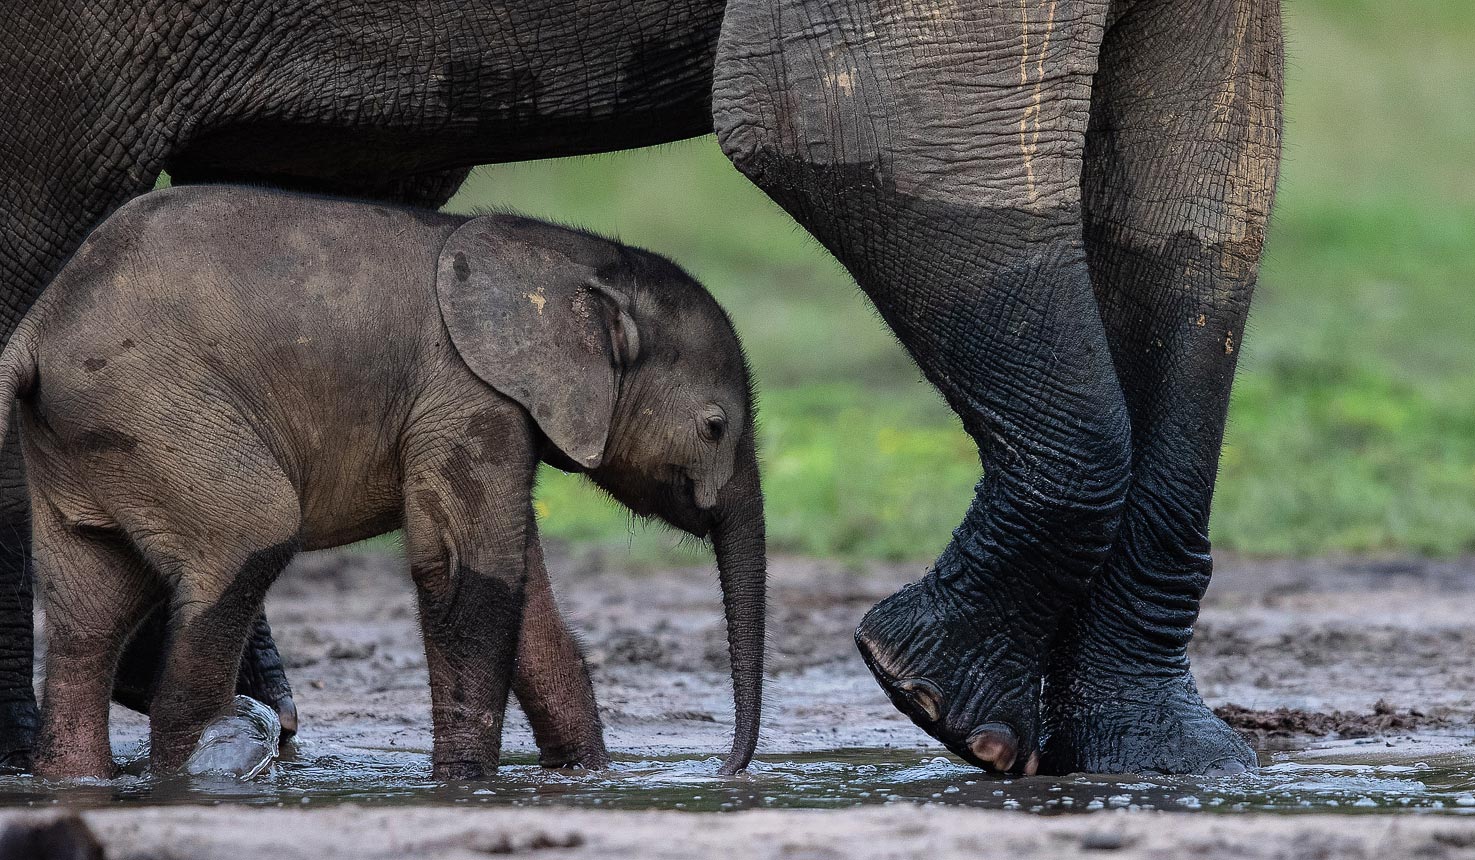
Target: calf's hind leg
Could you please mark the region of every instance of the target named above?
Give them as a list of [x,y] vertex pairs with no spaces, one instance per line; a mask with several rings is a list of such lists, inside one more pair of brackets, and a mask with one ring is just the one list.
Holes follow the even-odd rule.
[[126,637],[160,593],[160,584],[120,533],[79,529],[62,523],[55,509],[39,500],[34,524],[36,561],[40,576],[42,602],[46,612],[47,643],[41,730],[35,758],[36,773],[49,778],[110,777],[113,773],[108,727],[108,709],[114,671]]
[[236,692],[238,670],[247,638],[260,612],[265,593],[299,548],[300,510],[296,490],[258,439],[245,430],[201,441],[201,447],[159,455],[144,443],[120,461],[100,464],[109,474],[129,476],[109,486],[108,498],[101,500],[170,589],[170,616],[164,667],[150,706],[152,767],[172,771],[183,764],[210,720],[223,710]]
[[164,671],[151,707],[151,763],[156,770],[174,770],[183,765],[208,723],[228,705],[236,690],[237,673],[246,639],[260,611],[267,590],[298,550],[296,539],[290,539],[246,551],[237,550],[201,556],[182,565],[179,584],[172,605],[171,632]]

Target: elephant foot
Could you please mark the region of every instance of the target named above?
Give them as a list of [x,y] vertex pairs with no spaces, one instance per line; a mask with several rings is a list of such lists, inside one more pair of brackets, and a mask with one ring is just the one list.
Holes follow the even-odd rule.
[[488,766],[480,761],[470,760],[459,760],[455,761],[438,761],[433,763],[432,774],[434,778],[441,781],[462,783],[483,781],[494,775],[497,769],[496,765]]
[[265,615],[258,617],[253,626],[243,654],[237,681],[237,694],[250,697],[275,710],[280,726],[280,737],[284,743],[298,732],[298,716],[290,685]]
[[1227,776],[1256,768],[1256,756],[1245,740],[1205,706],[1188,671],[1172,679],[1147,679],[1117,676],[1110,683],[1076,682],[1047,691],[1043,771],[1053,774],[1084,773],[1123,773]]
[[32,755],[40,722],[38,709],[35,701],[19,701],[0,705],[0,774],[31,772],[33,764]]
[[546,769],[591,770],[602,770],[608,768],[612,761],[600,736],[595,744],[583,743],[577,745],[540,747],[539,754],[539,765]]
[[995,772],[1033,774],[1038,769],[1039,703],[1041,679],[1039,654],[1018,644],[1031,638],[1018,616],[990,617],[956,595],[932,573],[877,604],[863,619],[854,637],[863,659],[894,705],[923,729],[969,763]]
[[33,764],[32,754],[40,724],[39,711],[35,701],[18,701],[0,705],[0,773],[31,772]]
[[274,710],[251,697],[239,695],[207,725],[185,763],[183,770],[192,775],[223,775],[250,780],[268,769],[276,758],[281,730]]
[[280,729],[280,742],[284,744],[295,736],[298,730],[298,715],[294,700],[289,692],[276,694],[254,691],[246,694],[275,711]]

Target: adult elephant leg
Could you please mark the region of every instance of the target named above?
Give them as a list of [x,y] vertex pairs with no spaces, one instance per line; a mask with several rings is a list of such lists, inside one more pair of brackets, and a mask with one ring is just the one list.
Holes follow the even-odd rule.
[[39,726],[39,713],[32,683],[34,638],[32,622],[31,535],[28,497],[19,445],[12,425],[0,454],[0,773],[13,770],[30,770],[31,752]]
[[[11,75],[0,50],[0,79],[26,82],[12,87],[0,87],[0,114],[8,118],[0,136],[0,234],[0,343],[6,340],[66,258],[96,224],[121,203],[151,187],[162,159],[149,156],[149,141],[138,141],[138,159],[127,164],[100,164],[96,156],[64,152],[56,143],[74,136],[73,132],[57,126],[58,118],[68,116],[68,94],[43,98],[28,71]],[[9,431],[0,450],[0,768],[27,768],[40,721],[33,688],[33,631],[29,500],[18,438]],[[57,85],[71,90],[67,80],[58,79]]]
[[1129,480],[1129,420],[1090,283],[1082,238],[1080,172],[1091,87],[1107,12],[1106,3],[1080,0],[968,3],[937,0],[900,4],[885,0],[731,0],[719,44],[713,111],[720,141],[736,165],[820,239],[850,270],[926,375],[939,388],[978,444],[985,473],[964,520],[928,575],[874,607],[856,633],[862,654],[892,701],[921,727],[974,764],[1007,772],[1034,769],[1043,662],[1064,610],[1077,600],[1114,539]]
[[1133,481],[1117,544],[1051,660],[1047,689],[1046,768],[1052,771],[1208,773],[1235,772],[1256,764],[1249,747],[1203,704],[1190,673],[1186,648],[1210,574],[1209,512],[1228,401],[1273,195],[1280,143],[1282,41],[1277,0],[1137,0],[1127,6],[1108,32],[1092,105],[1084,178],[1086,237],[1092,276],[1132,419]]

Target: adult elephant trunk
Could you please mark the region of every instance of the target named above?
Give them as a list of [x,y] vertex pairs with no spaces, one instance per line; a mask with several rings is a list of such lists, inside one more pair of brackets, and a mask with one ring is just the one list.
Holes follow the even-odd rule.
[[735,710],[735,729],[732,750],[719,772],[725,776],[745,769],[753,755],[758,737],[761,711],[764,658],[766,595],[766,544],[762,494],[751,431],[740,444],[734,476],[720,493],[711,540],[717,557],[728,635]]

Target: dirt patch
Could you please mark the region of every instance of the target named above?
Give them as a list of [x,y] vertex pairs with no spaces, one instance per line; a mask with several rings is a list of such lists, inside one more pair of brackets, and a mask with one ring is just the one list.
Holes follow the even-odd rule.
[[1251,740],[1272,738],[1319,737],[1362,738],[1386,734],[1448,728],[1453,722],[1447,714],[1429,714],[1412,709],[1401,712],[1394,706],[1380,699],[1374,706],[1372,713],[1364,713],[1337,711],[1325,713],[1283,707],[1270,710],[1252,710],[1233,703],[1215,708],[1216,715]]

